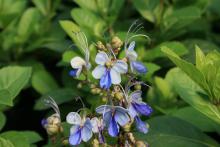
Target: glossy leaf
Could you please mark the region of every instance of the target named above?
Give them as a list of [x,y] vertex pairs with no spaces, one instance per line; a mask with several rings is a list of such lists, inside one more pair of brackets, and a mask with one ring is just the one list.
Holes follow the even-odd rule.
[[177,118],[168,116],[158,116],[160,117],[155,117],[149,120],[148,119],[149,126],[150,124],[149,132],[146,136],[140,133],[135,133],[135,136],[141,140],[146,141],[150,145],[154,147],[167,147],[171,146],[178,147],[184,147],[188,146],[197,147],[215,147],[220,145],[217,142],[206,135],[194,126],[187,122]]
[[[187,76],[184,72],[177,68],[173,68],[175,69],[170,70],[168,74],[170,81],[172,81],[172,84],[177,94],[178,93],[182,99],[194,108],[211,119],[220,124],[220,112],[216,105],[213,104],[209,102],[207,98],[204,98],[204,91],[192,80]],[[202,95],[198,93],[203,93],[203,95]]]
[[0,112],[0,130],[3,128],[6,122],[6,118],[4,114],[5,113]]
[[9,66],[1,69],[0,70],[0,103],[3,104],[11,106],[13,105],[13,100],[20,92],[28,82],[30,78],[31,74],[31,70],[32,71],[30,67],[11,66]]
[[57,89],[59,87],[55,80],[49,72],[48,73],[45,69],[42,69],[35,71],[32,76],[31,83],[34,89],[41,94],[44,94],[50,91]]

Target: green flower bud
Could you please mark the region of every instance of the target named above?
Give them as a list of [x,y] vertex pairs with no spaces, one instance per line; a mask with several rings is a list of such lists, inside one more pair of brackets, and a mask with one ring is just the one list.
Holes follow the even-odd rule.
[[66,139],[62,141],[62,144],[65,146],[69,145],[69,141]]
[[114,96],[116,98],[119,100],[122,100],[123,98],[124,97],[122,92],[116,92]]
[[138,84],[134,86],[135,90],[141,90],[141,84]]
[[112,38],[111,44],[114,49],[117,49],[121,47],[123,43],[119,37],[116,36]]
[[106,103],[107,101],[107,97],[102,97],[102,102]]
[[91,89],[91,93],[94,94],[96,94],[96,88],[92,88],[94,89]]

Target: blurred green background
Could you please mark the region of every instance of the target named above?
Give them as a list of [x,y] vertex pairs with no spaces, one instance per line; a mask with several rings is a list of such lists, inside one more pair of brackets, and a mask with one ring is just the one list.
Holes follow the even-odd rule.
[[[147,121],[150,125],[150,132],[146,135],[136,134],[137,138],[141,138],[146,141],[153,147],[202,147],[219,146],[220,130],[220,17],[220,0],[73,0],[0,0],[0,126],[0,147],[6,147],[51,146],[46,133],[41,124],[41,120],[53,112],[49,107],[45,106],[43,100],[49,96],[53,97],[60,107],[62,120],[64,120],[67,113],[79,109],[80,103],[75,101],[74,97],[81,96],[88,107],[92,110],[102,103],[101,96],[91,93],[88,87],[82,85],[79,79],[74,79],[67,74],[71,68],[69,63],[71,58],[80,54],[77,48],[77,41],[73,33],[80,30],[86,33],[90,46],[92,64],[97,51],[94,44],[98,41],[110,42],[112,37],[117,36],[124,40],[129,27],[137,18],[144,28],[140,32],[149,36],[151,41],[141,38],[135,39],[137,45],[135,49],[139,55],[138,60],[144,62],[149,71],[146,75],[139,76],[140,79],[149,84],[151,88],[141,88],[144,92],[143,99],[153,107],[154,113]],[[65,134],[70,133],[65,129]],[[196,44],[198,46],[195,53]]]

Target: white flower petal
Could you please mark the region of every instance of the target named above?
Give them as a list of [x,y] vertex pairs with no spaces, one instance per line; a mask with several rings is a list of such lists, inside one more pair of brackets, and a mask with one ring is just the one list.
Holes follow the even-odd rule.
[[75,69],[82,68],[83,65],[87,65],[86,64],[85,60],[80,57],[77,56],[77,57],[72,58],[70,62],[73,69],[74,68]]
[[136,61],[136,60],[138,56],[136,52],[134,51],[128,51],[127,50],[126,55],[129,59],[131,61]]
[[113,67],[112,68],[119,73],[126,73],[128,69],[128,66],[126,62],[122,60],[117,60]]
[[75,112],[70,112],[66,117],[66,119],[67,123],[72,124],[79,125],[81,122],[81,118],[79,114]]
[[99,121],[97,117],[95,117],[91,119],[92,129],[92,130],[94,133],[98,133],[99,131],[98,124],[99,126]]
[[103,75],[106,69],[103,65],[98,65],[92,72],[93,77],[96,79],[100,79]]
[[121,82],[121,78],[120,73],[113,69],[111,69],[110,74],[111,78],[111,82],[114,84],[119,84]]
[[104,52],[100,52],[96,55],[95,62],[98,64],[103,65],[109,60],[108,55]]

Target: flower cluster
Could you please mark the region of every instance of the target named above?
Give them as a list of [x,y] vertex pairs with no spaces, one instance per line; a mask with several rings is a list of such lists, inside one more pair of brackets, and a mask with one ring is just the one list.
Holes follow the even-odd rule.
[[[76,78],[83,74],[88,77],[90,73],[95,80],[96,78],[98,83],[93,83],[87,78],[85,82],[92,85],[99,91],[95,93],[105,93],[106,101],[95,109],[96,114],[88,114],[84,108],[79,110],[78,112],[70,112],[66,117],[67,123],[71,124],[70,134],[68,141],[70,145],[79,145],[82,141],[87,142],[94,136],[93,143],[103,144],[107,144],[106,139],[105,140],[107,134],[112,137],[118,137],[120,143],[128,144],[132,146],[141,141],[135,140],[131,130],[134,123],[136,130],[146,134],[148,131],[148,125],[141,120],[141,115],[148,116],[152,113],[152,108],[142,100],[142,96],[141,85],[147,85],[136,78],[138,74],[147,74],[147,69],[143,63],[137,61],[138,55],[134,48],[135,48],[135,41],[131,41],[136,37],[141,36],[147,37],[142,34],[136,34],[141,28],[135,21],[129,29],[124,44],[124,49],[121,49],[124,43],[117,37],[113,37],[111,42],[104,44],[100,41],[96,43],[97,51],[95,59],[96,67],[90,72],[91,66],[89,58],[90,52],[85,34],[81,32],[77,33],[77,36],[80,47],[86,58],[78,57],[74,57],[70,62],[73,69],[69,73],[72,77]],[[125,56],[119,59],[119,56],[124,52]]]

